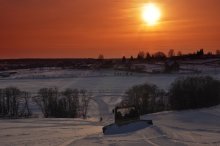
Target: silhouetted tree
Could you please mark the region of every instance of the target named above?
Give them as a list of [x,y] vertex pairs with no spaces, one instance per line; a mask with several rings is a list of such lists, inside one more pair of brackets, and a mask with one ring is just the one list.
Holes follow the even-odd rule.
[[30,93],[23,91],[21,96],[22,96],[23,101],[23,105],[21,109],[20,116],[23,117],[31,117],[32,113],[31,108],[30,110],[29,103],[31,102],[29,102],[31,98],[31,97]]
[[141,114],[143,114],[155,112],[160,111],[165,109],[165,104],[164,106],[163,102],[157,102],[161,100],[162,100],[165,94],[165,92],[164,91],[159,89],[156,85],[144,84],[142,85],[134,86],[126,92],[126,99],[124,100],[128,101],[129,104],[134,105],[137,107],[141,108],[140,109]]
[[1,89],[0,90],[0,116],[12,118],[25,117],[29,117],[31,116],[31,112],[29,108],[29,93],[21,91],[17,88],[13,87],[7,87],[9,88]]
[[201,50],[197,51],[197,55],[199,56],[203,56],[204,54],[204,50],[203,49],[199,49]]
[[90,93],[86,90],[81,90],[80,93],[81,107],[82,115],[84,119],[87,117],[88,107],[91,100],[91,95],[92,97],[91,93]]
[[59,92],[57,88],[43,88],[39,90],[38,95],[34,99],[36,103],[40,108],[45,117],[67,118],[72,118],[77,117],[79,109],[79,91],[76,89],[66,89],[65,91],[61,92]]
[[125,63],[126,63],[126,57],[124,55],[122,58],[122,62]]
[[220,50],[216,50],[216,55],[220,55]]
[[137,56],[138,61],[139,60],[143,60],[145,57],[145,53],[142,51],[140,51]]
[[155,52],[157,53],[153,54],[154,59],[158,60],[162,60],[166,59],[166,55],[162,52]]
[[178,51],[177,56],[180,56],[178,57],[182,56],[182,52],[180,51]]
[[212,56],[213,55],[211,51],[207,53],[207,55]]
[[146,55],[146,60],[149,60],[147,61],[151,60],[151,56],[149,52],[147,52]]
[[104,60],[104,55],[102,54],[101,53],[98,57],[99,62],[100,61]]
[[133,56],[130,56],[130,61],[131,63],[134,59]]
[[79,91],[76,89],[66,89],[66,90],[62,92],[62,93],[64,100],[63,99],[65,107],[64,107],[66,110],[66,114],[65,112],[66,117],[72,117],[72,118],[77,116],[78,115],[79,107],[80,106],[79,103]]
[[21,91],[18,89],[14,87],[9,87],[11,88],[6,88],[5,91],[5,95],[7,102],[7,109],[9,117],[18,117],[18,112],[20,104],[20,99]]
[[172,109],[182,110],[185,109],[192,109],[199,108],[208,107],[220,104],[220,81],[216,80],[211,77],[205,76],[199,76],[195,77],[190,77],[180,78],[173,82],[169,91],[169,94],[171,106]]
[[175,52],[174,49],[170,49],[168,53],[168,57],[170,57],[170,58],[174,56],[175,56]]

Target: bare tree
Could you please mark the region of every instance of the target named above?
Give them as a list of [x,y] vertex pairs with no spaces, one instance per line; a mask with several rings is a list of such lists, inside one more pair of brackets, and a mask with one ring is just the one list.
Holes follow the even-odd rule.
[[161,60],[166,59],[166,57],[165,53],[159,51],[159,52],[154,53],[153,55],[154,59]]
[[38,96],[34,98],[36,103],[40,108],[45,117],[66,118],[74,118],[78,115],[79,103],[79,91],[76,89],[66,89],[65,91],[61,92],[56,88],[43,88],[39,90],[38,95]]
[[63,98],[65,99],[66,103],[65,107],[66,111],[67,117],[76,117],[78,113],[79,107],[79,91],[76,89],[67,89],[63,92],[62,93],[63,97],[64,96]]
[[143,60],[145,57],[145,53],[142,51],[140,51],[137,56],[138,61],[139,60]]
[[91,100],[91,95],[92,97],[91,93],[90,93],[86,90],[81,90],[80,93],[81,101],[81,105],[82,115],[84,119],[86,119],[88,110],[88,107]]
[[131,55],[129,61],[132,62],[134,61],[134,57],[132,56]]
[[3,116],[6,114],[6,102],[5,98],[4,91],[3,89],[0,89],[0,115]]
[[125,63],[126,63],[126,57],[124,55],[122,58],[122,62]]
[[216,50],[216,55],[220,55],[220,50]]
[[104,60],[104,56],[105,55],[101,54],[98,56],[98,60]]
[[41,110],[44,115],[44,117],[48,118],[50,116],[56,116],[54,115],[57,111],[56,112],[57,108],[57,104],[59,93],[57,88],[43,88],[38,91],[38,97],[37,95],[34,99],[35,103],[39,106]]
[[172,57],[175,56],[175,52],[174,49],[170,49],[168,53],[168,57]]
[[151,56],[149,52],[147,52],[146,55],[146,59],[149,60],[151,59]]
[[154,112],[161,111],[164,109],[165,109],[165,105],[162,101],[163,97],[164,98],[165,93],[166,92],[160,89],[155,85],[147,84],[146,82],[146,84],[134,86],[128,90],[125,94],[126,94],[126,99],[125,97],[124,101],[128,102],[128,105],[134,105],[140,109],[140,113],[143,114],[150,113]]
[[29,117],[31,116],[31,112],[29,108],[29,99],[30,97],[28,92],[21,91],[18,89],[14,87],[7,87],[9,88],[1,89],[0,90],[0,115],[4,117],[14,118],[23,117]]
[[180,51],[178,51],[177,56],[182,56],[182,52]]
[[20,113],[20,116],[25,117],[29,117],[33,114],[32,113],[29,107],[29,101],[31,97],[30,93],[26,92],[22,92],[23,105],[22,109]]
[[10,88],[6,88],[5,91],[6,102],[7,108],[7,112],[9,117],[17,118],[19,113],[20,98],[21,92],[19,89],[12,87],[8,87]]

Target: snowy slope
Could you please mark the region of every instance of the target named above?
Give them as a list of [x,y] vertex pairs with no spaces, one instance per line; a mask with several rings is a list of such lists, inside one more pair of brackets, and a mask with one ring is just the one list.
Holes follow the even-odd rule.
[[[171,74],[147,75],[133,74],[133,76],[114,76],[114,73],[110,71],[63,71],[46,71],[41,74],[45,78],[38,78],[38,70],[35,74],[32,70],[31,72],[36,75],[31,76],[29,71],[23,71],[14,78],[0,79],[0,88],[11,86],[14,86],[32,93],[32,94],[36,94],[38,89],[45,87],[53,87],[57,86],[60,90],[67,88],[71,88],[86,89],[93,92],[93,100],[90,104],[89,109],[89,120],[73,119],[30,119],[8,120],[0,120],[0,146],[36,146],[40,145],[45,146],[66,146],[71,145],[75,146],[106,145],[122,145],[126,146],[141,145],[201,145],[207,146],[212,145],[220,145],[220,106],[206,109],[196,110],[192,110],[177,112],[165,112],[144,116],[142,118],[152,119],[154,124],[154,125],[141,130],[130,133],[126,133],[118,135],[104,136],[102,133],[102,127],[113,122],[113,116],[111,113],[114,106],[122,100],[124,92],[129,88],[135,85],[147,82],[149,83],[153,83],[166,90],[173,81],[178,77],[184,76],[179,74]],[[211,74],[212,76],[220,79],[219,71],[217,74]],[[103,123],[99,122],[99,117],[103,117]],[[50,76],[54,77],[56,78],[47,78]],[[75,76],[66,78],[66,76],[71,76]]]
[[149,115],[147,116],[143,116],[144,119],[153,119],[154,125],[138,131],[131,133],[126,133],[118,135],[109,136],[105,136],[101,134],[94,135],[72,142],[71,146],[84,145],[90,145],[99,146],[108,145],[127,146],[131,146],[135,145],[137,146],[141,145],[166,146],[178,145],[203,146],[211,146],[220,145],[220,106],[212,108],[199,110],[193,110],[177,112],[164,112],[156,114]]
[[65,146],[71,143],[76,140],[81,139],[89,135],[92,135],[100,133],[101,129],[101,125],[100,127],[92,118],[88,121],[83,120],[79,119],[24,119],[21,119],[17,120],[0,120],[0,146]]
[[102,135],[102,129],[103,123],[98,122],[96,119],[80,120],[82,119],[30,119],[8,120],[0,120],[0,146],[24,146],[22,145],[30,146],[47,146],[51,145],[56,146],[103,146],[107,145],[126,146],[140,145],[167,146],[177,145],[204,146],[215,146],[220,145],[220,106],[212,107],[212,108],[196,110],[191,110],[178,112],[174,111],[169,112],[165,112],[143,116],[144,119],[153,119],[154,125],[135,132],[126,133],[115,135]]

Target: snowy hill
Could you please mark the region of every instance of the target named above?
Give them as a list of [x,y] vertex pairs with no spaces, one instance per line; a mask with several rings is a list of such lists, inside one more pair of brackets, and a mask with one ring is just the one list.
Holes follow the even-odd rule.
[[126,133],[119,135],[107,136],[103,136],[102,134],[91,136],[75,141],[71,145],[102,145],[115,145],[119,146],[138,145],[169,146],[174,145],[191,145],[199,146],[203,145],[205,146],[216,145],[220,145],[220,138],[219,140],[220,134],[220,106],[212,108],[197,110],[192,110],[177,112],[165,112],[143,116],[142,119],[153,119],[154,125],[133,133]]
[[[10,78],[1,78],[0,88],[14,86],[31,93],[36,94],[39,89],[43,87],[57,87],[61,90],[68,88],[86,89],[93,93],[93,99],[89,107],[89,120],[75,119],[44,119],[40,118],[11,120],[1,119],[0,122],[0,146],[50,146],[83,146],[85,145],[90,146],[120,145],[118,146],[149,145],[157,146],[188,145],[198,145],[211,146],[220,145],[220,106],[205,109],[195,110],[165,112],[142,116],[143,119],[152,119],[154,124],[155,125],[133,132],[114,135],[102,135],[102,127],[113,122],[112,108],[121,101],[126,90],[135,85],[146,83],[146,82],[155,84],[161,88],[167,90],[172,82],[177,78],[186,75],[178,74],[160,74],[156,75],[150,74],[134,74],[131,76],[115,76],[113,71],[89,71],[61,70],[50,71],[46,70],[41,73],[37,70],[22,70]],[[220,78],[219,70],[217,73],[208,74],[218,79]],[[34,114],[40,111],[35,106],[31,105],[34,110]],[[98,122],[101,115],[103,118],[103,122]]]
[[115,145],[120,146],[146,145],[161,146],[171,145],[211,146],[220,145],[220,106],[205,109],[182,111],[178,112],[174,111],[169,112],[165,112],[148,115],[141,117],[144,119],[153,119],[154,125],[135,132],[119,134],[120,135],[102,135],[102,128],[103,124],[94,119],[83,120],[79,119],[30,119],[8,120],[0,120],[0,146],[12,145],[21,146],[25,145],[29,146],[42,145],[47,146],[51,145],[56,146],[80,146],[84,145],[91,146]]

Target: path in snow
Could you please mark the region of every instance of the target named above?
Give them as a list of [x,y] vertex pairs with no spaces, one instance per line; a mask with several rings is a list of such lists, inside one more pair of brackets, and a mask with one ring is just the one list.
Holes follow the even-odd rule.
[[177,112],[163,112],[144,116],[141,118],[148,119],[152,119],[154,124],[154,125],[141,130],[135,132],[109,136],[103,135],[93,135],[73,142],[68,146],[79,146],[83,145],[100,146],[106,145],[125,146],[141,145],[160,146],[176,146],[174,145],[183,146],[187,145],[194,146],[215,146],[220,145],[220,106],[216,106],[218,107],[214,107],[206,109],[192,110]]

